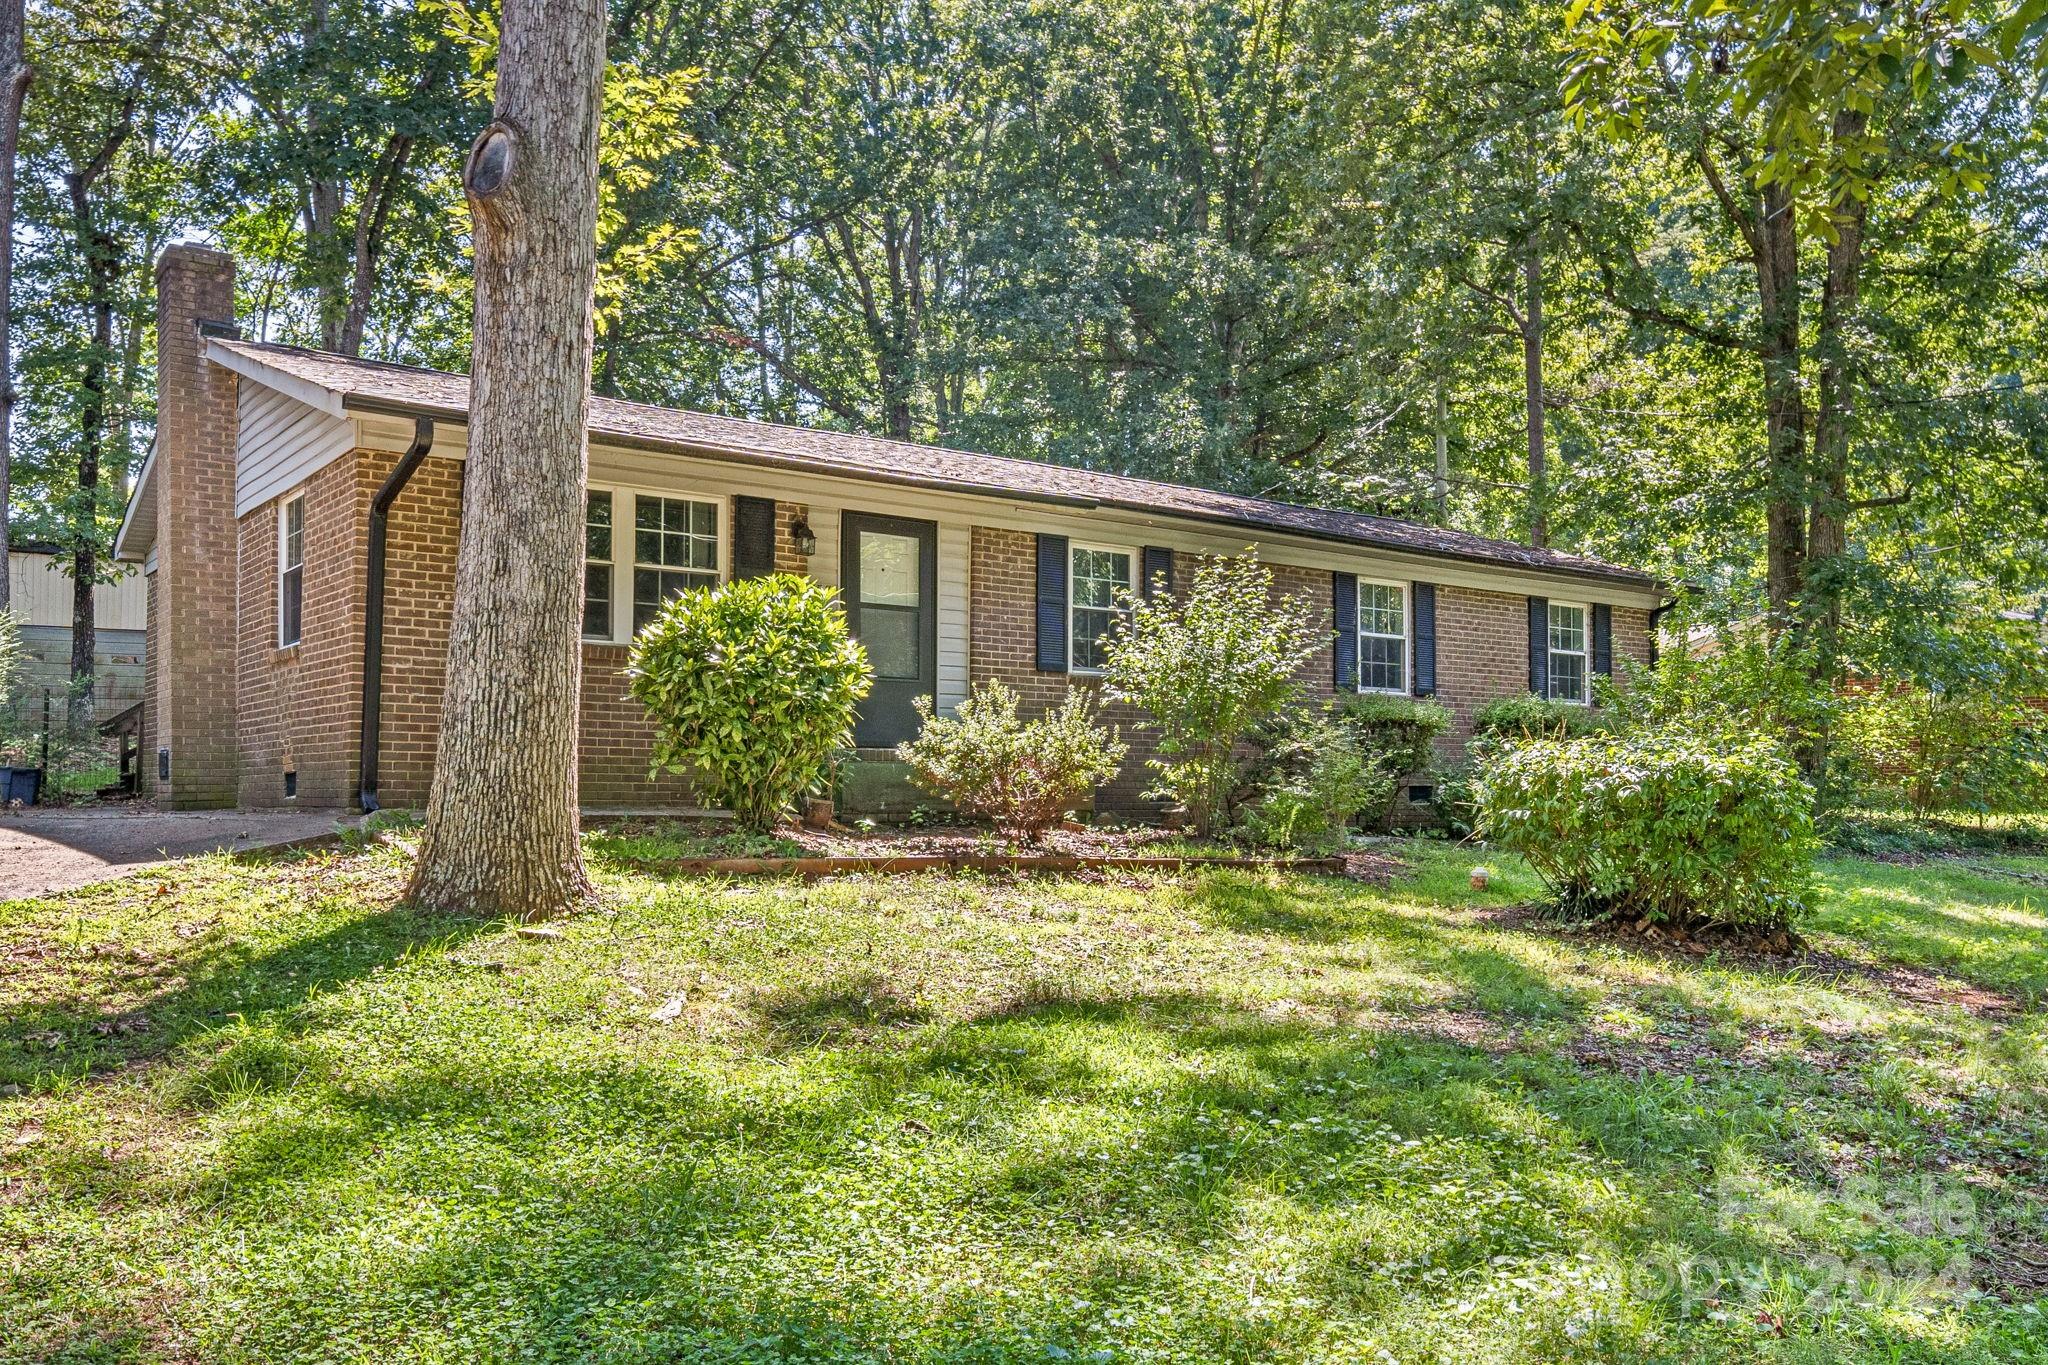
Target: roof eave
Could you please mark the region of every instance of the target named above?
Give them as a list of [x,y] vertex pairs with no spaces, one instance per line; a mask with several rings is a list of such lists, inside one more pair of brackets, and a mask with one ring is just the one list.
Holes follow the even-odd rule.
[[153,438],[128,499],[113,545],[113,557],[117,562],[144,563],[153,544],[154,532],[153,518],[138,518],[138,510],[142,507],[146,493],[151,487],[157,453],[157,443]]

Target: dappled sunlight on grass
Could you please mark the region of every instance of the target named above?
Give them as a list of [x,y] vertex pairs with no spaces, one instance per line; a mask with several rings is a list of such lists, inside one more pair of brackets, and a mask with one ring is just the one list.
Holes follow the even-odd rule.
[[[1525,867],[1504,859],[1484,893],[1468,884],[1476,853],[1418,842],[1394,886],[1244,872],[1129,878],[934,877],[732,882],[641,871],[660,845],[592,840],[604,907],[559,923],[557,938],[392,908],[404,860],[390,848],[188,865],[155,882],[0,908],[0,1081],[17,1088],[0,1099],[0,1359],[824,1361],[2040,1359],[2048,1338],[2004,1275],[2040,1245],[2047,1033],[2039,1021],[1900,994],[1877,963],[2022,993],[2045,972],[2033,890],[2007,878],[1839,861],[1815,942],[1874,964],[1864,973],[1657,953],[1520,923],[1509,911],[1541,894]],[[1891,1194],[1921,1176],[1968,1176],[1969,1226],[1943,1229],[1858,1217],[1843,1182],[1863,1174]],[[1912,1269],[1960,1257],[2015,1301],[1964,1297]],[[1861,1258],[1889,1278],[1833,1292],[1828,1267]]]

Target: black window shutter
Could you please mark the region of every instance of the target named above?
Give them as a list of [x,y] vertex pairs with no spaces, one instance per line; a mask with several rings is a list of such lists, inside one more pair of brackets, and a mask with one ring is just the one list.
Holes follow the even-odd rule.
[[1144,546],[1141,553],[1142,564],[1141,597],[1149,602],[1158,594],[1171,595],[1173,588],[1173,551],[1168,547]]
[[1418,696],[1433,696],[1436,691],[1436,585],[1418,582],[1411,584],[1413,666],[1413,693]]
[[1591,629],[1592,635],[1590,646],[1592,669],[1597,674],[1611,676],[1613,669],[1612,644],[1611,605],[1597,602],[1591,606]]
[[737,494],[734,499],[733,518],[733,542],[731,559],[735,579],[764,577],[774,572],[775,554],[776,504],[775,499]]
[[1337,692],[1355,691],[1357,686],[1358,626],[1357,575],[1333,571],[1332,581],[1333,621],[1335,636],[1333,652],[1333,683]]
[[1548,649],[1549,631],[1547,598],[1530,597],[1528,601],[1529,615],[1529,691],[1540,697],[1548,697]]
[[1037,669],[1048,672],[1066,672],[1068,668],[1069,541],[1065,536],[1038,534],[1037,539],[1036,614]]

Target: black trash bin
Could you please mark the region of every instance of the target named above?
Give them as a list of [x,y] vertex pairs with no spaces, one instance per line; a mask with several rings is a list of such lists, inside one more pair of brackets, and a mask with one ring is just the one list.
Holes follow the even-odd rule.
[[42,769],[31,767],[0,767],[0,808],[17,801],[25,806],[38,804],[44,774]]

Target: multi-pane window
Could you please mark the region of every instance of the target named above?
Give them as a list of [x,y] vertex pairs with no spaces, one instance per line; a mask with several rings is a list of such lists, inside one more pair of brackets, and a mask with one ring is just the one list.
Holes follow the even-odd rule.
[[302,493],[285,501],[280,510],[279,525],[279,594],[278,643],[281,648],[299,645],[302,633],[305,498]]
[[587,638],[610,639],[613,633],[612,616],[614,575],[613,522],[613,493],[591,489],[586,496],[586,559],[582,633]]
[[633,595],[633,628],[636,635],[654,616],[666,599],[692,587],[716,587],[719,581],[718,508],[713,502],[671,498],[639,497],[635,499]]
[[1361,582],[1358,587],[1358,685],[1361,690],[1405,693],[1407,686],[1407,632],[1405,590],[1397,584]]
[[1132,555],[1127,551],[1076,546],[1071,547],[1070,670],[1078,672],[1100,671],[1106,664],[1106,646],[1118,625],[1129,616],[1129,597],[1132,586]]
[[1587,699],[1587,648],[1586,609],[1582,606],[1551,603],[1548,608],[1548,696],[1556,700],[1584,703]]

